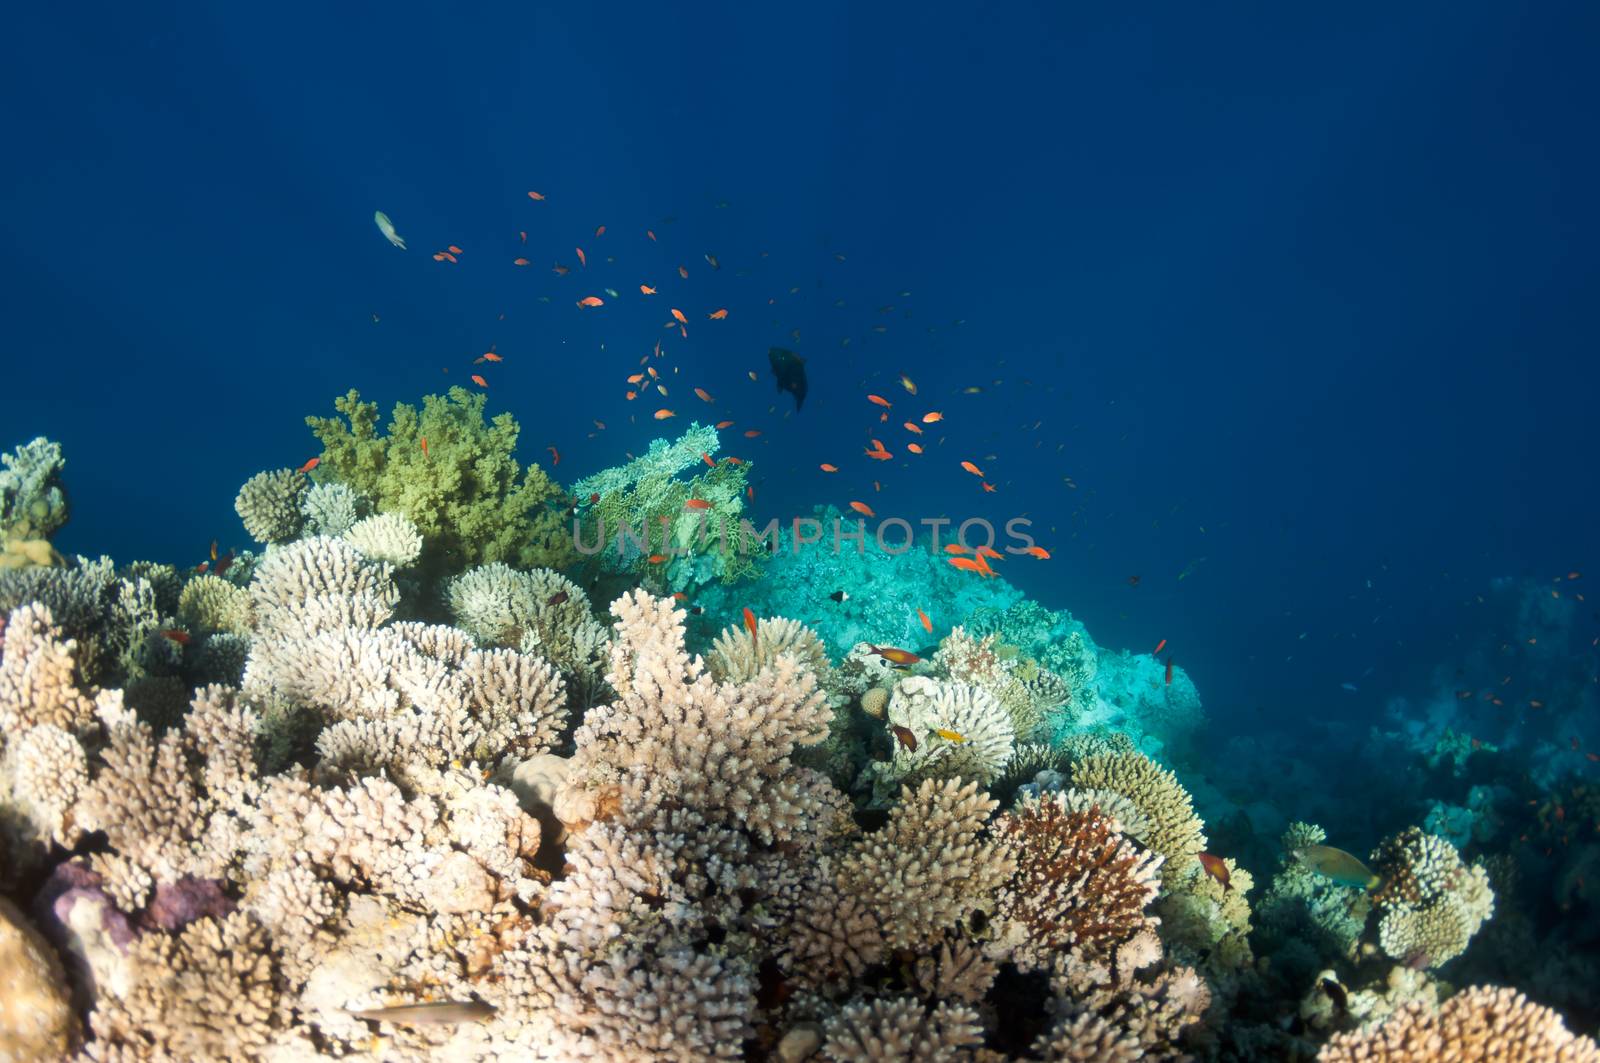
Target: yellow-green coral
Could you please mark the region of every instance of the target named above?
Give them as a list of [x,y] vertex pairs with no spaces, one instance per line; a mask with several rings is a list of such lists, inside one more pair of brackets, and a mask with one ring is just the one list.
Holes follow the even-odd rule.
[[1150,823],[1146,844],[1167,858],[1162,870],[1164,881],[1170,884],[1191,873],[1197,864],[1196,855],[1206,847],[1203,823],[1193,809],[1190,796],[1173,774],[1137,751],[1093,755],[1074,761],[1070,767],[1073,786],[1084,788],[1103,788],[1119,793],[1130,799]]
[[250,593],[246,590],[212,574],[200,574],[189,580],[184,586],[179,596],[178,617],[181,623],[192,632],[216,632],[247,633],[251,628],[252,609]]
[[307,422],[324,447],[316,474],[341,482],[373,501],[378,512],[401,514],[415,524],[425,540],[424,568],[453,570],[499,560],[521,567],[562,567],[574,558],[562,506],[563,491],[536,463],[523,468],[514,456],[520,428],[509,412],[484,421],[486,397],[455,386],[446,396],[424,396],[421,410],[404,403],[396,404],[385,434],[378,434],[378,405],[361,401],[355,389],[334,403],[342,418],[307,417]]

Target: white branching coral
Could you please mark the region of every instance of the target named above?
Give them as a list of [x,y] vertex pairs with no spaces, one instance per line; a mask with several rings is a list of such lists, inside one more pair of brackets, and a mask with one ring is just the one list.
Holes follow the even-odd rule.
[[759,619],[754,637],[743,625],[730,625],[717,636],[707,660],[712,675],[720,682],[744,682],[754,677],[761,669],[772,666],[779,655],[787,654],[812,673],[820,684],[826,685],[830,668],[826,649],[819,637],[809,628],[795,620],[780,617]]
[[1530,1001],[1512,989],[1493,987],[1472,987],[1452,997],[1436,1009],[1420,1001],[1406,1005],[1375,1030],[1343,1033],[1334,1036],[1317,1057],[1319,1063],[1435,1063],[1440,1060],[1482,1063],[1592,1063],[1600,1062],[1600,1046],[1592,1039],[1571,1034],[1557,1013]]
[[[42,840],[50,840],[67,847],[75,845],[81,833],[72,810],[89,781],[87,754],[77,737],[57,727],[46,724],[28,729],[9,743],[0,757],[0,802],[13,804],[13,812],[29,824],[28,834]],[[5,800],[8,789],[11,795],[11,802]]]
[[1373,853],[1374,870],[1382,880],[1372,897],[1380,912],[1379,943],[1390,957],[1413,966],[1435,967],[1461,954],[1481,925],[1494,912],[1494,897],[1485,868],[1466,866],[1451,842],[1413,827],[1385,840]]
[[37,725],[50,725],[77,734],[94,727],[94,702],[82,689],[75,655],[76,641],[61,638],[49,607],[35,603],[13,610],[5,626],[4,654],[0,656],[0,735],[13,734]]
[[301,502],[301,511],[305,518],[305,531],[312,535],[343,536],[365,513],[368,507],[366,500],[345,484],[332,482],[313,484],[306,492]]
[[836,1063],[887,1063],[899,1060],[916,1060],[920,1063],[954,1063],[971,1058],[971,1050],[982,1044],[983,1033],[977,1012],[966,1005],[943,1003],[929,1009],[915,999],[895,998],[848,1004],[825,1023],[822,1055]]
[[258,634],[267,639],[297,637],[341,627],[376,627],[391,616],[398,599],[390,565],[368,560],[355,547],[341,539],[319,536],[300,540],[270,552],[256,570],[250,588],[255,610]]
[[389,563],[397,568],[405,568],[417,560],[423,550],[423,538],[415,524],[400,513],[385,513],[359,520],[343,533],[343,537],[370,560]]
[[304,524],[301,503],[309,483],[305,476],[290,468],[256,474],[242,486],[236,498],[235,508],[250,535],[261,543],[285,542],[300,534]]
[[995,698],[982,688],[966,684],[941,681],[924,676],[906,676],[897,683],[886,708],[885,725],[895,737],[891,760],[869,765],[880,791],[925,778],[967,778],[988,786],[1000,775],[1013,752],[1015,735],[1010,716]]
[[604,669],[610,634],[592,615],[589,600],[575,583],[551,569],[535,569],[525,572],[497,562],[475,567],[449,581],[445,595],[455,623],[481,644],[514,648],[546,658],[564,673],[570,684],[587,689],[595,688]]
[[249,632],[252,621],[252,604],[250,594],[246,589],[214,575],[208,573],[195,576],[185,583],[180,593],[177,613],[179,621],[193,632],[224,632],[240,634]]
[[768,844],[805,835],[832,807],[825,778],[793,765],[789,758],[797,747],[822,742],[831,716],[811,674],[786,655],[745,684],[716,684],[699,658],[690,658],[684,648],[683,615],[669,602],[636,590],[612,605],[618,628],[607,679],[618,700],[590,710],[575,737],[577,752],[556,810],[565,823],[598,819],[609,802],[623,811],[629,823],[640,826],[656,823],[681,804],[697,809],[713,824],[735,824]]
[[945,929],[977,910],[991,910],[997,890],[1015,871],[1015,862],[1002,846],[981,836],[989,815],[998,805],[971,782],[928,779],[915,790],[907,789],[883,828],[866,836],[840,861],[839,880],[844,889],[880,918],[886,943],[893,948],[913,948],[937,942]]

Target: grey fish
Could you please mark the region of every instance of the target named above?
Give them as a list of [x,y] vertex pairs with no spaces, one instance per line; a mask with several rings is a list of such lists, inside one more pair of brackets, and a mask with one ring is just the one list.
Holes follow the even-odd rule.
[[443,1001],[397,1006],[350,1012],[357,1019],[415,1025],[443,1024],[481,1021],[495,1014],[496,1008],[484,1002],[473,1000],[469,1001]]

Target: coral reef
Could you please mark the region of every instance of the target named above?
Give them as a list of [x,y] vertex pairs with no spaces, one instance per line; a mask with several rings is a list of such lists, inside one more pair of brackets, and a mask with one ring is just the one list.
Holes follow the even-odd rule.
[[290,540],[301,534],[305,521],[300,508],[310,482],[304,475],[290,468],[257,473],[242,486],[236,498],[235,508],[248,533],[260,543],[276,543]]
[[1409,1004],[1372,1032],[1337,1034],[1317,1057],[1320,1063],[1432,1063],[1443,1058],[1466,1063],[1585,1063],[1600,1060],[1600,1046],[1589,1038],[1572,1035],[1555,1012],[1532,1003],[1511,989],[1475,986],[1458,994],[1436,1009],[1420,1003]]
[[0,454],[0,520],[0,543],[6,547],[0,567],[21,567],[23,563],[49,564],[51,556],[47,541],[68,520],[69,508],[60,480],[60,473],[65,464],[59,445],[40,436],[10,453]]

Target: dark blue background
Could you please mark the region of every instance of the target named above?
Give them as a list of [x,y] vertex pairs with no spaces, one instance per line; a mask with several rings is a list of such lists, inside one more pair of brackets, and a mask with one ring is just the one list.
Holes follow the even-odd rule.
[[[558,445],[563,479],[613,463],[655,434],[654,402],[624,403],[622,379],[662,336],[677,421],[727,415],[767,433],[753,442],[727,432],[726,451],[755,459],[760,514],[865,498],[883,515],[1033,516],[1053,561],[1008,560],[1005,573],[1046,604],[1074,610],[1102,643],[1146,649],[1165,636],[1225,728],[1237,709],[1285,720],[1334,707],[1357,720],[1386,694],[1418,684],[1476,622],[1470,604],[1492,575],[1552,577],[1595,562],[1596,196],[1597,9],[1590,5],[1230,5],[1206,10],[811,3],[803,5],[183,5],[15,11],[1,47],[5,362],[0,445],[46,434],[65,444],[75,516],[58,543],[67,550],[195,563],[211,538],[245,545],[230,503],[238,484],[257,469],[298,464],[317,451],[300,420],[352,385],[386,405],[465,380],[471,358],[497,344],[490,405],[520,418],[529,461]],[[810,358],[812,398],[797,417],[774,415],[764,351],[779,342]],[[947,441],[920,459],[879,464],[858,456],[869,434],[904,455],[900,415],[944,409]],[[372,226],[374,209],[390,214],[411,250],[393,250]],[[591,254],[583,276],[549,273],[580,244]],[[660,328],[667,305],[689,314],[689,342]],[[624,295],[596,312],[572,303],[609,285]],[[986,496],[956,462],[980,463],[1000,490]],[[895,401],[894,421],[879,426],[867,389]],[[429,258],[451,242],[466,249],[456,267]],[[719,399],[711,412],[688,393],[698,383]],[[914,400],[893,381],[903,371],[920,385]]]

